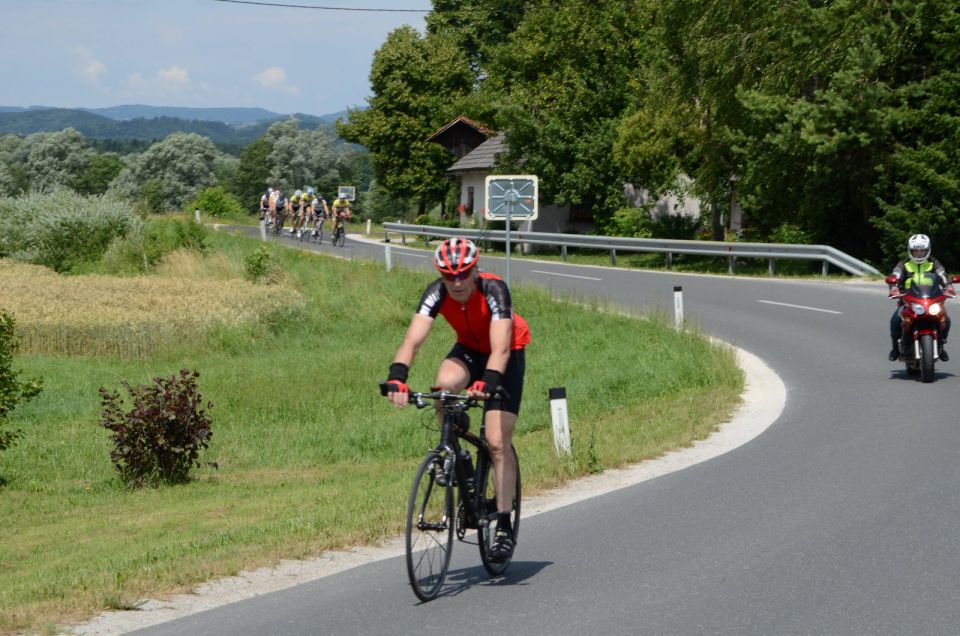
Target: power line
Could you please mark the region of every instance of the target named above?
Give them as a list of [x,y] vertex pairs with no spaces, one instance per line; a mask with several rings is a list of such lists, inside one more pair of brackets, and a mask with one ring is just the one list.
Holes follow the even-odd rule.
[[246,0],[212,0],[218,2],[252,5],[287,8],[309,9],[333,11],[375,12],[395,12],[418,13],[429,13],[431,10],[423,9],[391,9],[369,8],[340,7],[309,5],[291,4]]

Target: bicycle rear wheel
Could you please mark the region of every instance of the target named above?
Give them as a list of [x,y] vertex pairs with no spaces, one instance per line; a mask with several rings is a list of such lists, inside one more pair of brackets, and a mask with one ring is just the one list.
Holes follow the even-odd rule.
[[[482,524],[478,530],[478,541],[481,560],[486,571],[492,576],[500,576],[506,571],[512,559],[496,562],[490,560],[489,553],[495,543],[496,523],[489,525]],[[515,489],[511,514],[514,546],[518,539],[521,511],[521,477],[519,461],[514,448],[510,447],[516,460],[516,476]],[[498,511],[491,464],[488,458],[485,464],[485,470],[487,474],[480,477],[485,484],[484,499],[485,514],[490,515]]]
[[420,465],[412,487],[407,509],[406,528],[406,558],[409,581],[417,597],[424,601],[432,600],[439,592],[445,578],[450,560],[453,542],[454,516],[453,487],[441,487],[435,481],[435,475],[442,470],[443,458],[439,452],[431,451]]

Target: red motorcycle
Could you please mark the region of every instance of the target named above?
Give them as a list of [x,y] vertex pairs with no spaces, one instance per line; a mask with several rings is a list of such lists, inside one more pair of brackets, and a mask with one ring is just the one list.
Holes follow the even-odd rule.
[[[934,363],[940,356],[940,329],[947,316],[945,306],[945,299],[957,297],[951,288],[945,289],[939,277],[932,274],[921,277],[920,283],[915,279],[911,279],[909,287],[901,291],[897,289],[891,289],[890,297],[899,300],[899,312],[902,319],[903,334],[900,340],[900,361],[904,362],[909,375],[919,375],[922,382],[929,383],[934,381]],[[897,276],[891,275],[885,280],[891,287],[897,285]],[[960,283],[960,275],[951,276],[951,283]]]

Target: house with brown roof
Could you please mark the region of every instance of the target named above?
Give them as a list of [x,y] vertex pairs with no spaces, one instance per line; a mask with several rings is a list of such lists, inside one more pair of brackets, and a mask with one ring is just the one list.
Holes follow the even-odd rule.
[[[494,131],[461,115],[451,121],[426,140],[441,144],[457,157],[457,161],[447,169],[447,174],[456,181],[458,188],[458,207],[462,225],[479,224],[483,218],[485,201],[485,180],[488,175],[495,174],[497,156],[506,149],[505,135]],[[538,219],[531,222],[523,222],[520,229],[527,231],[562,232],[570,225],[570,207],[546,204],[540,200]],[[592,218],[585,219],[592,222]]]
[[[441,144],[458,158],[445,172],[456,181],[458,188],[458,209],[460,213],[461,226],[480,225],[484,214],[485,180],[488,175],[496,174],[496,160],[498,155],[506,149],[505,135],[494,131],[462,115],[448,123],[426,140]],[[592,230],[595,226],[591,210],[580,206],[561,205],[545,203],[541,198],[537,220],[521,223],[520,230],[557,233],[573,230],[584,232]],[[624,200],[635,206],[649,206],[654,217],[676,214],[700,217],[700,202],[696,198],[679,196],[668,192],[655,201],[644,188],[636,188],[631,184],[623,184]]]

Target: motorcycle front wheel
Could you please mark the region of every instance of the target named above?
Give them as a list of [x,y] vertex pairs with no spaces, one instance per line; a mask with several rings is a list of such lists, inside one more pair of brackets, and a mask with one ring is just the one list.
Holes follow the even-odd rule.
[[934,381],[934,340],[932,335],[928,334],[922,334],[919,339],[921,357],[920,364],[920,371],[921,381],[925,383],[930,383]]

